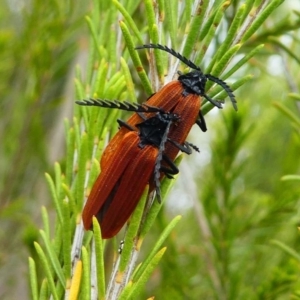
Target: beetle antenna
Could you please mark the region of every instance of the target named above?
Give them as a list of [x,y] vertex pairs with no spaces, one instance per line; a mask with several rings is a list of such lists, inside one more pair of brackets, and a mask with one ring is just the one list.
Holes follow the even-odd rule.
[[232,90],[231,89],[225,82],[218,78],[210,74],[205,74],[206,78],[214,82],[222,87],[225,91],[229,97],[235,110],[237,111],[238,110],[237,106],[237,102],[234,95]]
[[160,172],[161,164],[163,157],[163,153],[165,149],[165,145],[168,139],[168,135],[170,128],[170,127],[173,122],[173,120],[177,120],[179,118],[178,117],[174,115],[169,121],[161,141],[159,149],[158,156],[157,155],[154,171],[154,180],[156,191],[157,198],[159,203],[161,203],[160,181]]
[[199,71],[202,72],[200,68],[191,61],[179,53],[172,49],[167,47],[168,46],[163,46],[159,44],[147,44],[146,45],[135,47],[136,50],[143,49],[147,48],[150,49],[150,48],[157,49],[164,51],[172,55],[184,63],[189,67],[191,68]]
[[127,111],[138,112],[145,112],[143,113],[152,112],[158,112],[165,113],[163,112],[165,111],[158,107],[152,106],[145,104],[132,103],[127,101],[121,102],[117,100],[94,99],[93,99],[91,97],[90,99],[86,99],[79,101],[75,101],[78,105],[85,106],[94,106],[108,108],[113,108]]

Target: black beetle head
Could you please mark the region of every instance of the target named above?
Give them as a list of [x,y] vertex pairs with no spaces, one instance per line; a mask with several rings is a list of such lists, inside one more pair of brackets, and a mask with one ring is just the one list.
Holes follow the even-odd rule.
[[197,70],[184,74],[178,71],[179,76],[178,79],[181,83],[184,89],[183,93],[181,93],[185,96],[189,94],[196,94],[202,97],[205,93],[205,88],[207,80],[207,78],[201,71]]
[[188,59],[167,46],[163,46],[159,44],[148,44],[150,45],[145,45],[134,48],[139,49],[149,48],[158,49],[169,53],[184,63],[190,68],[196,70],[183,75],[181,72],[178,72],[179,76],[178,80],[182,83],[184,90],[182,94],[186,96],[189,94],[196,94],[200,96],[203,96],[214,105],[218,107],[218,108],[222,108],[221,102],[217,100],[213,100],[205,94],[205,89],[206,81],[209,80],[221,86],[229,96],[233,106],[236,111],[237,109],[236,101],[232,90],[225,82],[220,79],[209,74],[203,74],[199,66],[195,65],[193,62]]

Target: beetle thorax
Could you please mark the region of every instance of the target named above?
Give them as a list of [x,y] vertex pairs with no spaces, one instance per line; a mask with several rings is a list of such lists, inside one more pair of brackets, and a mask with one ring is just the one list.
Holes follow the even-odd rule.
[[139,130],[139,139],[140,137],[139,148],[143,148],[147,145],[152,145],[158,148],[160,147],[163,137],[168,127],[171,123],[179,121],[179,117],[177,114],[167,113],[164,114],[158,113],[155,116],[151,117],[136,125]]
[[167,121],[163,119],[160,119],[157,115],[155,116],[150,118],[146,120],[141,123],[136,125],[138,127],[140,140],[139,147],[143,148],[147,145],[153,145],[157,147],[159,147],[160,143],[161,143],[162,137],[167,126]]
[[206,76],[200,71],[199,70],[195,70],[185,74],[178,72],[179,75],[178,79],[181,83],[183,87],[184,90],[182,94],[186,96],[189,94],[196,94],[202,97],[205,93],[205,87],[207,80]]

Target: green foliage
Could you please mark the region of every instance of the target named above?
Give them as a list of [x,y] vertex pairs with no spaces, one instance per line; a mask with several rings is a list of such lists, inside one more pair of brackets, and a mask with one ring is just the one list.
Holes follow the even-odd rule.
[[[19,282],[25,279],[20,270],[28,255],[17,250],[25,245],[29,251],[29,296],[33,299],[78,299],[143,299],[154,296],[158,299],[299,299],[299,238],[296,226],[299,221],[299,161],[300,133],[298,68],[299,64],[299,11],[292,12],[287,0],[239,1],[156,1],[99,1],[86,2],[54,1],[43,2],[34,0],[19,10],[9,7],[1,8],[0,52],[3,58],[0,63],[1,127],[0,169],[1,217],[0,279],[4,282],[1,298],[10,300],[13,289],[18,299]],[[193,168],[199,156],[195,155],[188,172],[179,175],[185,179],[186,193],[193,201],[193,208],[180,211],[183,216],[172,218],[165,206],[151,201],[146,190],[126,229],[123,252],[120,256],[117,251],[123,232],[111,240],[103,241],[97,220],[93,222],[94,232],[84,232],[81,220],[82,207],[100,170],[99,159],[108,139],[118,130],[116,119],[124,116],[117,110],[78,107],[73,101],[90,97],[141,102],[166,83],[175,78],[178,69],[187,68],[160,50],[138,51],[133,48],[149,42],[168,45],[202,67],[204,71],[225,80],[235,92],[239,109],[237,113],[229,105],[215,117],[211,103],[204,101],[202,110],[208,121],[208,156],[201,166]],[[228,101],[226,92],[210,82],[207,86],[209,97]],[[162,184],[163,200],[171,190],[176,180],[164,180]],[[65,102],[75,111],[72,119]],[[69,75],[75,60],[80,65]],[[45,181],[42,175],[46,169],[50,172]],[[88,51],[86,63],[80,60]],[[198,143],[198,137],[195,143],[202,150],[205,146]],[[64,137],[58,124],[65,128]],[[61,138],[55,138],[53,132],[60,134]],[[70,90],[68,83],[75,82]],[[35,225],[40,218],[42,225]]]

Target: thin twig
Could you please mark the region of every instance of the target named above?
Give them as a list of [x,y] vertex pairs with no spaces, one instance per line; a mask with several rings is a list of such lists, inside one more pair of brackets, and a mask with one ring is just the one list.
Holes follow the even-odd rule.
[[245,33],[251,25],[256,19],[258,14],[267,6],[268,2],[268,0],[263,0],[253,14],[249,14],[246,20],[241,27],[237,35],[234,40],[233,39],[232,45],[234,45],[238,44],[241,40]]

